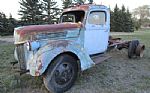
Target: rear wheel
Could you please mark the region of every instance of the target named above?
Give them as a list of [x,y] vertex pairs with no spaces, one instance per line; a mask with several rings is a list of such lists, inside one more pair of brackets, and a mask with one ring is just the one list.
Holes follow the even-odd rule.
[[135,53],[136,51],[136,56],[140,57],[141,59],[143,57],[145,48],[145,45],[139,44],[137,47]]
[[129,58],[133,58],[133,57],[135,54],[136,48],[139,44],[139,41],[138,40],[134,40],[130,42],[129,45],[128,52],[128,56]]
[[61,93],[66,91],[71,88],[75,81],[77,77],[78,70],[78,66],[76,61],[73,57],[69,55],[64,54],[59,56],[55,59],[54,60],[52,64],[51,63],[45,74],[43,79],[44,81],[44,83],[47,89],[52,92],[55,93]]

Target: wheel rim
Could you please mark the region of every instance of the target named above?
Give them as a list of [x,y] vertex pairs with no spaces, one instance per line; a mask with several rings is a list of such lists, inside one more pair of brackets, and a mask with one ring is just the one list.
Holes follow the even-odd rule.
[[56,84],[60,85],[64,85],[68,83],[72,78],[74,74],[74,71],[72,65],[69,63],[63,63],[59,65],[56,69],[54,73],[54,79],[56,83]]
[[141,59],[142,58],[144,54],[144,49],[141,49],[140,54]]

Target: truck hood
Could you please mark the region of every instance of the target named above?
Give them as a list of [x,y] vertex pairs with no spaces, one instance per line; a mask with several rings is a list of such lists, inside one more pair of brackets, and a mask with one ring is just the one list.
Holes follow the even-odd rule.
[[61,32],[62,34],[62,32],[75,30],[79,31],[79,27],[80,29],[82,25],[81,23],[60,23],[60,24],[44,25],[34,25],[26,26],[15,28],[14,35],[15,43],[22,43],[29,40],[33,41],[31,40],[36,40],[36,35],[50,33],[57,33]]

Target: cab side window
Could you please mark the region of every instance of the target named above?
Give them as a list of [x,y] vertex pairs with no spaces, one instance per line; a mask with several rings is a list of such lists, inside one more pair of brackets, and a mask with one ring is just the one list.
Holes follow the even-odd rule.
[[106,22],[106,13],[103,11],[95,11],[97,12],[93,11],[95,12],[91,12],[88,18],[88,22],[89,24],[100,25],[104,25]]
[[85,13],[84,11],[69,11],[71,12],[67,12],[63,14],[62,15],[60,19],[60,23],[69,22],[78,23],[79,22],[83,22],[84,17]]
[[71,14],[67,13],[69,14],[64,14],[62,18],[62,22],[75,22],[76,20],[75,19],[75,15],[73,14]]

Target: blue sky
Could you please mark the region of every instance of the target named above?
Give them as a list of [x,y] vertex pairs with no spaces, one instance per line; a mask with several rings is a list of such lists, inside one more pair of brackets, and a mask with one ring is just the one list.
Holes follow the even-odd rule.
[[[115,4],[117,3],[120,8],[124,3],[125,7],[128,7],[131,12],[134,8],[135,8],[139,6],[146,5],[150,5],[150,0],[95,0],[93,1],[97,4],[102,4],[107,6],[111,6],[109,7],[114,8]],[[18,12],[20,5],[18,2],[21,0],[0,0],[0,12],[4,12],[8,17],[10,13],[11,13],[14,18],[19,18]],[[59,4],[60,5],[61,0],[56,0]]]

